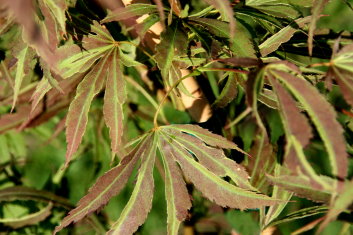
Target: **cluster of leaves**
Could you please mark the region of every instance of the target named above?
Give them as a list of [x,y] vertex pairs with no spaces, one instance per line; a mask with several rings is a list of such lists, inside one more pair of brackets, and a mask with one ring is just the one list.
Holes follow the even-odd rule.
[[[0,201],[29,200],[38,202],[37,211],[29,210],[30,214],[20,218],[5,218],[0,220],[6,227],[18,229],[46,220],[55,208],[72,209],[55,229],[54,234],[100,209],[133,184],[131,196],[122,206],[120,216],[110,223],[108,234],[133,234],[145,221],[152,207],[157,177],[153,174],[156,167],[164,183],[168,234],[177,234],[183,221],[190,218],[189,210],[198,197],[190,184],[207,199],[219,206],[240,209],[258,209],[259,229],[264,230],[291,221],[309,217],[317,218],[295,232],[303,232],[316,226],[319,233],[340,215],[348,216],[353,202],[350,157],[352,152],[353,58],[352,30],[348,28],[338,32],[318,29],[327,0],[257,0],[235,1],[216,0],[194,1],[135,1],[125,6],[122,1],[101,0],[94,2],[59,0],[22,1],[18,0],[0,0],[0,33],[1,37],[0,96],[1,107],[0,126],[0,146],[4,159],[0,168],[4,173],[0,194]],[[57,164],[51,185],[63,185],[66,173],[94,146],[94,155],[113,156],[110,164],[120,163],[108,170],[110,159],[100,160],[104,167],[97,167],[91,178],[96,181],[75,208],[61,196],[38,190],[13,186],[27,184],[13,178],[28,171],[16,156],[26,157],[25,149],[20,152],[16,138],[24,138],[12,129],[21,130],[30,146],[35,138],[60,139],[60,134],[65,128],[66,148],[66,160]],[[185,110],[179,111],[183,97],[194,98],[184,80],[191,77],[198,80],[213,112],[212,117],[203,125],[217,134],[192,123]],[[297,211],[290,211],[291,201],[295,196],[308,199],[316,203]],[[100,233],[105,230],[95,216],[86,219]],[[341,4],[349,10],[350,2],[336,0]],[[190,109],[200,108],[197,99]],[[154,25],[159,25],[162,32],[153,31]],[[348,222],[344,229],[352,230]],[[79,187],[73,183],[72,190]]]

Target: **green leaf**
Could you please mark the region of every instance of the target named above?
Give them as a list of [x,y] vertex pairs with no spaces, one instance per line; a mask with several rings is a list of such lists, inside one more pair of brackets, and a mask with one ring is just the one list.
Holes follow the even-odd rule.
[[352,198],[353,192],[353,181],[348,181],[350,182],[346,182],[344,186],[344,190],[338,194],[334,201],[331,205],[327,214],[325,217],[325,219],[320,226],[319,231],[325,227],[330,222],[336,219],[339,214],[347,209],[348,209],[348,207],[352,205],[353,201],[353,196]]
[[16,229],[30,225],[34,225],[44,220],[51,214],[51,210],[53,206],[53,205],[50,201],[48,205],[37,212],[29,214],[19,218],[8,218],[0,219],[0,223],[1,223],[14,229]]
[[229,1],[219,0],[204,0],[208,3],[213,6],[220,11],[221,14],[223,19],[221,20],[229,22],[229,26],[230,38],[233,38],[235,33],[236,23],[234,16],[234,12],[231,5]]
[[328,208],[327,206],[312,206],[314,207],[309,207],[301,209],[291,213],[289,213],[283,217],[273,221],[267,226],[275,226],[280,224],[289,222],[304,218],[316,215],[319,215],[327,212]]
[[145,15],[146,14],[150,14],[158,12],[157,6],[156,5],[148,4],[130,4],[129,6],[116,8],[114,11],[108,13],[108,14],[101,22],[101,23],[105,23],[113,21],[118,21],[126,19],[137,16]]
[[237,77],[239,75],[233,74],[235,73],[230,73],[227,79],[226,83],[223,88],[220,95],[218,96],[216,100],[212,105],[218,108],[223,108],[227,105],[233,100],[234,100],[237,95],[238,91],[238,89],[237,84],[238,86]]
[[22,83],[23,78],[25,74],[24,67],[25,67],[27,51],[28,51],[28,46],[26,46],[20,51],[17,57],[17,66],[15,78],[14,89],[13,101],[11,110],[12,112],[15,107],[20,90]]
[[251,35],[245,27],[241,22],[237,21],[235,25],[235,35],[232,39],[229,30],[229,23],[222,21],[214,19],[206,18],[190,18],[191,23],[200,25],[204,27],[217,37],[225,38],[230,40],[230,48],[234,54],[235,57],[246,57],[257,58],[252,39]]
[[186,51],[188,43],[187,42],[187,35],[182,31],[178,27],[178,23],[174,23],[168,27],[161,35],[161,41],[156,47],[156,51],[155,58],[160,69],[162,74],[163,78],[167,80],[169,85],[171,85],[175,82],[171,81],[168,81],[168,76],[172,68],[174,57],[178,55],[186,55]]
[[292,19],[298,16],[298,13],[293,6],[292,7],[291,1],[275,0],[246,0],[246,4],[247,6],[255,8],[267,14],[278,17],[285,18],[292,18]]
[[282,44],[290,40],[295,33],[301,28],[303,28],[306,24],[310,23],[312,18],[311,16],[308,16],[303,18],[299,18],[289,25],[281,29],[280,31],[273,35],[260,45],[259,46],[260,52],[263,57],[277,50],[280,46]]

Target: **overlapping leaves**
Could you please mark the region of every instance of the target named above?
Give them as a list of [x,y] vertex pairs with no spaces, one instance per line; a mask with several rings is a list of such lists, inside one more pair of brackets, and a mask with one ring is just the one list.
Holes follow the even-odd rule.
[[[77,222],[90,213],[104,206],[111,197],[119,193],[127,182],[135,167],[139,166],[137,180],[131,196],[119,218],[112,226],[108,234],[132,234],[145,220],[151,208],[154,189],[154,182],[152,174],[158,151],[163,162],[166,184],[165,188],[166,194],[168,218],[168,234],[177,234],[180,223],[186,218],[191,203],[185,183],[183,175],[207,198],[224,207],[228,207],[244,209],[277,204],[278,200],[259,193],[251,185],[248,180],[248,175],[243,167],[226,157],[221,148],[236,149],[241,151],[234,143],[197,126],[193,125],[172,125],[161,127],[149,133],[141,139],[137,146],[127,155],[123,158],[119,165],[113,168],[97,180],[96,184],[92,187],[87,195],[81,199],[76,208],[70,212],[55,231],[59,231],[73,222]],[[221,178],[226,176],[230,177],[232,184]]]
[[62,76],[67,79],[78,73],[86,73],[77,88],[75,97],[71,103],[68,111],[66,123],[66,136],[68,145],[66,156],[66,164],[68,164],[72,156],[77,150],[81,141],[86,128],[90,105],[93,99],[102,89],[105,85],[105,90],[103,112],[105,121],[110,130],[111,146],[113,152],[116,153],[121,143],[121,139],[123,130],[123,114],[122,107],[126,98],[125,86],[122,67],[124,65],[129,66],[139,64],[127,55],[122,52],[122,50],[106,29],[96,23],[92,26],[92,30],[95,35],[91,34],[82,41],[82,47],[85,49],[81,51],[79,47],[75,44],[61,47],[59,50],[64,58],[58,66],[63,71]]

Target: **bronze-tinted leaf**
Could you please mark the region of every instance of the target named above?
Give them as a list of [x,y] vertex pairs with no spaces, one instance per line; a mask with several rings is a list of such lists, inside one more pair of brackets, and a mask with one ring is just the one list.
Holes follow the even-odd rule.
[[58,232],[65,227],[74,222],[74,223],[80,220],[92,212],[97,210],[106,204],[109,200],[112,197],[119,193],[123,188],[127,182],[134,168],[136,163],[140,157],[144,152],[151,144],[151,137],[148,135],[138,147],[133,150],[126,156],[122,160],[119,165],[113,168],[106,173],[98,179],[96,183],[90,188],[89,193],[80,200],[76,208],[69,212],[68,216],[65,217],[59,226],[55,228],[54,234]]

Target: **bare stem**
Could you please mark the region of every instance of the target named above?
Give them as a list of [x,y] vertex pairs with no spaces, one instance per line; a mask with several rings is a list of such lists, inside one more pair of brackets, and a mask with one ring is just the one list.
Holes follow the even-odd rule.
[[175,88],[185,79],[189,77],[191,77],[199,74],[199,71],[196,70],[191,73],[186,75],[187,76],[182,77],[175,82],[169,89],[166,94],[163,98],[158,107],[154,116],[154,121],[153,119],[154,127],[156,130],[158,127],[157,119],[163,105],[167,99],[170,94],[173,90]]

